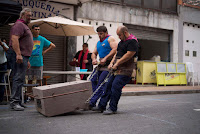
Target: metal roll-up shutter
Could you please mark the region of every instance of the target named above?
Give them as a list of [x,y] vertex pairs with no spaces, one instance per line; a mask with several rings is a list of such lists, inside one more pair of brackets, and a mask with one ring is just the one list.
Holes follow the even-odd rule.
[[7,46],[9,43],[9,37],[10,39],[9,35],[10,37],[10,32],[11,26],[7,25],[3,25],[5,26],[0,27],[0,38],[6,38],[7,42]]
[[[44,58],[44,71],[64,71],[65,69],[65,62],[64,62],[66,59],[65,52],[66,54],[66,47],[64,46],[65,38],[64,36],[60,36],[46,35],[41,35],[43,36],[50,41],[56,45],[56,48],[55,48],[44,55],[43,60]],[[64,82],[64,76],[62,75],[42,74],[45,75],[51,76],[51,78],[49,78],[47,83],[49,84],[56,83]],[[44,50],[46,49],[45,47]]]
[[128,24],[123,24],[129,29],[129,33],[131,33],[135,35],[138,39],[150,40],[159,41],[166,42],[170,42],[170,37],[169,39],[171,31],[167,30],[160,29],[154,28],[145,27],[132,25]]

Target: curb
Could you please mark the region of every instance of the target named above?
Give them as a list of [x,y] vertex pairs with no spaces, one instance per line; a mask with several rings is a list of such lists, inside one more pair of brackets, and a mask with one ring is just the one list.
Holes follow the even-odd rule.
[[136,96],[151,95],[155,95],[170,94],[187,94],[196,93],[200,93],[200,90],[183,90],[179,91],[175,90],[177,91],[145,91],[147,92],[143,91],[139,91],[133,92],[135,91],[131,92],[122,92],[122,96]]

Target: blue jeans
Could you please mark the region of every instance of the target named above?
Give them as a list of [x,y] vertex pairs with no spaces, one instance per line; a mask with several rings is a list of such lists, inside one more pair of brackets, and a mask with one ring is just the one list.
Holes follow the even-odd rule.
[[[104,80],[108,74],[110,72],[106,71],[98,71],[97,74],[94,75],[92,79],[91,78],[92,84],[93,92],[96,91],[96,90],[101,84]],[[106,83],[102,85],[99,89],[94,95],[91,99],[90,101],[90,105],[94,107],[95,106],[97,101],[101,96],[104,91],[105,93],[106,87]]]
[[[13,59],[12,62],[13,60],[12,65],[13,65],[12,70],[13,79],[12,88],[11,101],[10,99],[11,103],[21,103],[21,93],[22,87],[25,81],[25,76],[27,68],[27,64],[29,59],[30,58],[26,56],[22,56],[23,58],[23,63],[20,64],[16,63],[16,55],[14,54],[15,55],[11,58]],[[13,53],[15,53],[14,50]]]
[[106,109],[107,104],[110,99],[109,108],[113,111],[117,111],[117,107],[120,97],[121,97],[122,89],[126,84],[130,82],[131,78],[131,77],[123,75],[118,75],[114,76],[115,75],[111,76],[109,80],[108,81],[107,85],[107,89],[105,93],[106,94],[103,94],[100,100],[98,107],[104,109]]
[[[3,100],[4,95],[5,87],[4,85],[0,85],[0,102],[4,101]],[[6,71],[7,69],[7,63],[2,63],[4,64],[0,64],[0,71]],[[4,79],[5,73],[0,73],[0,83],[4,83]]]

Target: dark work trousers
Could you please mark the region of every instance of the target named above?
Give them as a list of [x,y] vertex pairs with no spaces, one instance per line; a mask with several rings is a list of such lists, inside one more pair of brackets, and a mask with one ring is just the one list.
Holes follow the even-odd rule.
[[[5,85],[0,85],[0,102],[4,101],[3,100],[5,88]],[[4,64],[0,64],[0,71],[6,71],[7,69],[7,63],[2,63]],[[4,77],[5,73],[1,72],[0,73],[0,83],[4,83]]]
[[102,96],[99,103],[98,107],[104,109],[106,109],[107,104],[110,99],[109,108],[113,111],[117,111],[117,107],[120,97],[121,97],[122,89],[126,84],[130,82],[131,78],[131,77],[124,75],[115,75],[117,76],[112,75],[109,79],[107,85],[107,89],[106,91]]
[[[101,84],[105,79],[109,72],[107,71],[98,71],[97,74],[94,75],[92,79],[91,78],[93,91],[94,93],[96,90]],[[90,101],[90,105],[94,107],[96,104],[97,100],[101,97],[102,93],[106,90],[106,83],[102,85],[94,95],[91,99]],[[97,81],[98,78],[98,83]]]
[[14,51],[13,50],[14,55],[13,53],[14,56],[11,58],[13,58],[12,62],[13,60],[12,66],[13,64],[12,73],[13,76],[12,91],[10,103],[21,103],[21,93],[22,87],[25,81],[25,76],[27,68],[27,64],[29,59],[30,58],[26,56],[22,56],[23,58],[23,63],[20,64],[16,63],[16,56]]

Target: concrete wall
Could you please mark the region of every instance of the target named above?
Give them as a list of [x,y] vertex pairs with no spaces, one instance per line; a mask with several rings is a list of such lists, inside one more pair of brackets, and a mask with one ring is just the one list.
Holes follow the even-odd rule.
[[[199,66],[200,64],[200,59],[199,61],[200,55],[200,27],[194,25],[188,24],[184,24],[183,29],[183,55],[184,53],[183,58],[183,62],[192,62],[194,67],[195,72],[197,72],[199,76],[200,74]],[[185,54],[185,50],[188,50],[189,52],[189,56],[186,56]],[[197,57],[193,56],[193,52],[196,51]]]
[[[117,41],[120,41],[116,33],[116,31],[117,27],[122,25],[122,23],[117,23],[105,21],[95,20],[90,20],[82,18],[79,18],[77,21],[92,25],[93,26],[95,31],[96,31],[96,28],[100,26],[105,25],[107,28],[109,36],[110,35],[114,36]],[[99,38],[97,34],[95,35],[91,35],[92,38],[90,39],[88,40],[88,38],[90,36],[78,36],[77,39],[77,51],[82,50],[83,39],[84,37],[84,42],[86,42],[87,40],[89,41],[87,42],[89,46],[88,47],[90,51],[90,52],[94,52],[93,51],[96,45],[99,40]]]
[[173,30],[171,49],[172,50],[171,55],[171,61],[174,62],[178,62],[178,42],[179,26],[178,15],[164,14],[160,12],[156,12],[143,9],[124,6],[111,4],[100,2],[96,2],[92,1],[94,2],[90,2],[83,4],[83,6],[78,11],[77,18],[84,18],[90,20],[96,20],[100,21],[113,22],[118,24],[122,23],[120,24],[126,23],[135,25],[151,27],[158,28],[162,29]]
[[184,55],[184,51],[183,44],[185,39],[183,37],[183,32],[184,34],[183,27],[183,23],[186,22],[195,24],[199,24],[200,26],[200,10],[198,9],[192,8],[190,7],[178,6],[179,18],[179,34],[178,36],[179,42],[178,46],[179,50],[178,56],[179,62],[183,62],[184,60],[183,61]]
[[[200,64],[199,60],[200,50],[200,14],[200,10],[190,7],[179,6],[178,8],[179,10],[179,47],[179,61],[182,62],[192,62],[194,67],[194,69],[200,76],[199,64]],[[193,55],[193,51],[196,51],[197,53],[197,57],[194,57]],[[189,52],[189,56],[187,56],[186,57],[185,52],[187,49]],[[188,43],[187,41],[188,39]]]

